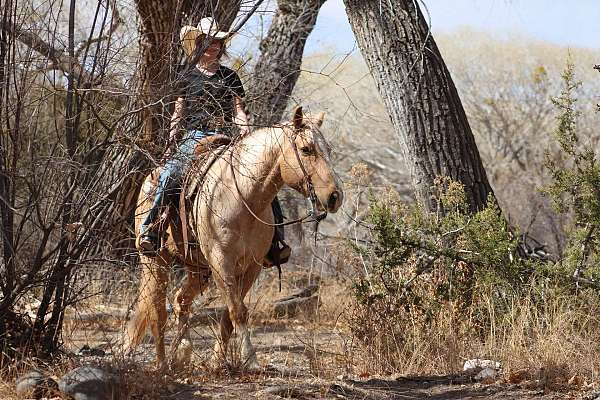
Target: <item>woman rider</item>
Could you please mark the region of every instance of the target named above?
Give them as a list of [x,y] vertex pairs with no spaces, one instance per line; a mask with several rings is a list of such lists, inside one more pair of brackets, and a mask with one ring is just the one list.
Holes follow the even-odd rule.
[[[187,57],[191,59],[200,51],[204,50],[195,67],[191,69],[184,68],[185,74],[177,80],[182,83],[171,120],[169,143],[178,141],[180,132],[185,132],[173,155],[165,155],[167,160],[161,172],[153,204],[140,228],[139,248],[149,253],[156,253],[159,245],[159,234],[151,228],[156,221],[161,208],[165,203],[166,194],[178,190],[180,179],[192,159],[197,142],[204,137],[217,133],[232,135],[231,128],[238,126],[240,138],[249,133],[249,120],[243,100],[245,94],[243,86],[236,72],[220,64],[220,60],[225,52],[225,40],[231,36],[231,32],[221,32],[213,18],[208,17],[202,19],[197,26],[184,26],[180,33],[180,39]],[[283,240],[283,230],[277,228],[271,249],[267,257],[274,264],[286,262],[289,256],[290,250]],[[276,198],[273,205],[276,224],[282,222],[283,217]],[[279,248],[279,241],[283,246]]]

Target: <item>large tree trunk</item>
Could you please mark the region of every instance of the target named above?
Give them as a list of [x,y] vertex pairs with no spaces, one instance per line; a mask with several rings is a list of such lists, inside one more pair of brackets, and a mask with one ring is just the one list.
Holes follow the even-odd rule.
[[[258,127],[275,125],[281,121],[290,97],[300,74],[300,70],[306,41],[313,29],[316,22],[319,11],[325,0],[278,0],[278,7],[267,34],[260,44],[261,53],[253,72],[248,88],[248,103],[253,125]],[[285,213],[289,219],[295,219],[299,217],[299,203],[296,196],[289,191],[284,191],[280,197]],[[288,228],[287,239],[298,244],[302,242],[302,227],[299,223]]]
[[281,121],[289,98],[300,74],[300,70],[305,43],[316,22],[319,11],[325,0],[278,0],[278,8],[266,37],[260,43],[261,54],[254,69],[249,87],[249,108],[253,116],[253,125],[258,126],[271,126]]
[[485,207],[488,196],[493,193],[482,164],[476,144],[455,86],[417,3],[411,0],[344,0],[348,17],[361,51],[374,78],[395,130],[403,146],[404,155],[410,171],[418,200],[431,210],[435,209],[436,205],[431,196],[431,190],[436,176],[448,176],[464,185],[471,212]]

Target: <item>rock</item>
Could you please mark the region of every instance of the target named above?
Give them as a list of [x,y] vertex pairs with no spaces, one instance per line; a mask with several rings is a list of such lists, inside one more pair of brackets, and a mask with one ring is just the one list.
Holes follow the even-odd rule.
[[63,376],[59,383],[59,389],[64,393],[76,400],[119,400],[123,391],[119,377],[99,368],[90,366],[84,366],[74,369]]
[[18,396],[22,398],[31,398],[40,399],[43,397],[50,397],[58,392],[58,384],[53,379],[39,371],[30,371],[17,379],[16,384],[16,391]]
[[478,381],[486,381],[495,380],[496,376],[497,376],[497,372],[495,368],[488,368],[490,367],[482,369],[477,375],[475,375],[474,379]]
[[91,348],[86,344],[79,350],[78,355],[81,356],[91,356],[104,357],[106,354],[106,352],[100,348],[97,347]]
[[463,371],[468,372],[475,373],[487,368],[493,369],[497,371],[501,370],[501,363],[492,360],[482,359],[472,359],[465,362],[463,367]]
[[319,300],[319,296],[316,294],[309,297],[302,297],[292,298],[287,300],[279,301],[274,304],[274,312],[277,318],[286,317],[290,318],[295,316],[302,312],[310,314],[314,314],[318,306]]

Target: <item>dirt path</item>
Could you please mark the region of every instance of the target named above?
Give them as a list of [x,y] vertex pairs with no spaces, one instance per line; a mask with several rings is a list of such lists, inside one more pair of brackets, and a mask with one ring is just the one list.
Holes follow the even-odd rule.
[[[212,329],[206,326],[195,328],[192,338],[194,343],[193,366],[189,371],[178,376],[146,377],[140,374],[131,395],[132,399],[147,399],[154,398],[179,400],[214,399],[279,399],[283,398],[306,399],[362,399],[369,400],[392,399],[581,399],[593,400],[600,397],[600,392],[596,395],[592,392],[556,392],[546,393],[542,390],[524,388],[532,386],[501,383],[484,384],[475,382],[467,376],[429,376],[392,378],[370,377],[361,378],[345,375],[345,364],[349,360],[343,337],[330,328],[315,329],[316,324],[296,323],[292,321],[272,320],[254,326],[253,337],[260,363],[266,368],[262,373],[246,373],[231,365],[220,371],[209,370],[204,364],[212,347],[213,337]],[[119,332],[101,332],[88,330],[72,342],[73,348],[85,344],[96,345],[107,339],[115,338]],[[152,371],[153,343],[145,343],[138,353],[135,365],[139,365],[148,371]],[[159,380],[163,383],[150,382],[145,383],[144,379]]]

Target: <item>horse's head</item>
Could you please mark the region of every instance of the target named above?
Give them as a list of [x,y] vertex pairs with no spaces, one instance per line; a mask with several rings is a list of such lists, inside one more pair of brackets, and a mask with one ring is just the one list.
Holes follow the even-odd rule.
[[291,125],[283,129],[289,138],[285,143],[280,161],[281,175],[286,184],[301,193],[306,197],[310,197],[311,183],[314,190],[318,210],[336,213],[343,201],[343,187],[332,166],[330,158],[330,148],[323,135],[319,129],[323,121],[324,113],[320,113],[314,118],[310,118],[304,115],[301,107],[297,107],[294,111]]

